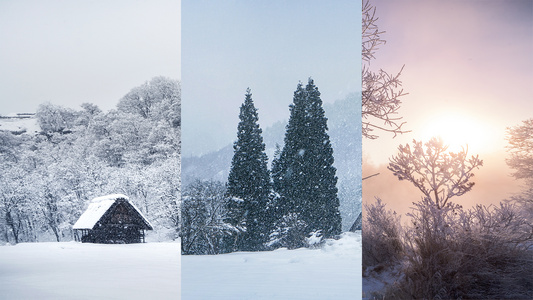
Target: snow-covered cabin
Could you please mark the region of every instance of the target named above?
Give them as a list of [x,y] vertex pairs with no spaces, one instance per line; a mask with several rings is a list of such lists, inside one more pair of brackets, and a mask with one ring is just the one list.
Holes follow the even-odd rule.
[[98,243],[143,243],[145,240],[145,230],[153,230],[153,227],[134,204],[130,202],[127,196],[120,194],[113,194],[96,198],[91,201],[86,211],[82,214],[73,227],[76,241]]

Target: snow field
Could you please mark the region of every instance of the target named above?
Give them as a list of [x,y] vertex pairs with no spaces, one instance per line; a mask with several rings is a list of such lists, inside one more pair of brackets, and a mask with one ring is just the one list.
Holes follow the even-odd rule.
[[71,242],[23,243],[12,246],[0,246],[0,294],[2,299],[179,299],[180,291],[180,243],[176,242],[117,245],[97,244]]
[[[108,245],[70,242],[28,243],[0,247],[0,293],[3,299],[180,299],[180,288],[184,299],[361,299],[361,233],[345,233],[340,240],[329,240],[319,249],[300,249],[292,250],[282,249],[264,252],[244,252],[207,256],[180,256],[180,243],[155,243],[120,245]],[[183,284],[180,284],[180,263],[183,259]]]
[[[24,131],[29,134],[33,134],[41,131],[36,118],[33,116],[30,118],[9,118],[11,119],[4,118],[0,119],[0,130],[11,131],[11,132]],[[13,116],[16,114],[12,114],[9,116]]]
[[320,249],[310,249],[304,248],[292,250],[280,249],[274,251],[256,252],[240,252],[217,255],[192,255],[182,256],[182,299],[322,299],[360,299],[362,294],[361,271],[361,232],[356,233],[344,233],[340,240],[328,240]]

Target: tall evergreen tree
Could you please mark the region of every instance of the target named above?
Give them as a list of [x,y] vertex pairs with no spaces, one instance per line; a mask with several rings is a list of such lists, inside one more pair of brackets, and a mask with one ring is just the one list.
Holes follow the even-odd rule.
[[234,226],[243,226],[247,229],[237,237],[235,250],[257,251],[262,250],[264,243],[268,241],[268,235],[272,222],[269,218],[269,213],[267,207],[271,187],[266,155],[262,135],[262,131],[258,123],[258,113],[253,103],[251,91],[248,87],[244,102],[240,109],[238,129],[238,138],[234,145],[234,154],[228,180],[227,195],[239,200],[229,202],[227,222]]
[[341,233],[341,222],[336,184],[337,183],[336,170],[333,166],[333,152],[327,132],[328,128],[319,91],[310,78],[306,87],[299,83],[294,94],[293,103],[290,107],[291,114],[287,127],[284,146],[279,157],[274,160],[272,171],[273,175],[274,189],[278,196],[278,217],[294,213],[298,214],[306,225],[306,233],[321,230],[324,237],[330,237]]

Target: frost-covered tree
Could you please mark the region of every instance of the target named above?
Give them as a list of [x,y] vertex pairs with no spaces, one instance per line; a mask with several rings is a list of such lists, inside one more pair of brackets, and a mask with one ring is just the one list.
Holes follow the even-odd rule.
[[179,81],[161,76],[152,78],[140,86],[134,88],[123,97],[119,102],[117,106],[118,110],[125,112],[136,114],[144,118],[148,118],[157,119],[161,117],[168,122],[174,127],[178,127],[180,124],[181,92]]
[[474,175],[473,170],[483,165],[483,161],[477,156],[467,157],[468,148],[456,153],[447,151],[448,146],[445,145],[441,139],[433,138],[430,141],[424,144],[413,139],[413,149],[408,145],[398,147],[399,153],[391,158],[388,167],[399,180],[406,180],[410,182],[423,193],[424,197],[439,209],[444,207],[453,196],[460,196],[471,190],[475,183],[470,180]]
[[336,170],[333,166],[333,152],[327,132],[328,128],[319,91],[310,78],[306,87],[299,83],[294,94],[293,102],[290,106],[290,116],[284,141],[284,146],[279,156],[273,163],[273,176],[274,190],[279,196],[275,205],[278,209],[277,216],[278,221],[292,213],[300,217],[306,225],[306,234],[321,230],[324,237],[328,238],[341,233],[341,219],[339,211],[339,200],[337,196],[337,184]]
[[182,225],[181,236],[182,254],[215,254],[227,252],[226,245],[226,238],[232,235],[237,229],[224,222],[225,210],[226,204],[229,200],[225,193],[225,187],[223,183],[210,181],[202,181],[198,180],[183,189],[181,209]]
[[82,109],[79,113],[76,121],[77,125],[85,126],[83,127],[86,128],[92,124],[95,117],[103,113],[101,109],[96,105],[91,103],[82,103],[81,105]]
[[36,113],[36,117],[39,125],[42,131],[47,134],[59,132],[60,133],[72,129],[74,126],[74,122],[76,118],[76,114],[74,110],[51,104],[52,103],[44,103],[39,106]]
[[507,128],[507,134],[506,138],[508,142],[507,149],[509,153],[509,157],[506,160],[507,165],[515,171],[511,174],[514,178],[524,180],[525,184],[525,189],[521,194],[513,197],[512,200],[515,200],[523,206],[525,212],[529,213],[529,217],[533,218],[533,118],[524,121],[519,125]]
[[254,251],[262,250],[268,239],[269,231],[272,223],[267,205],[271,188],[270,183],[270,176],[267,165],[268,158],[266,154],[262,136],[262,131],[258,123],[258,114],[253,102],[251,91],[247,89],[244,102],[240,109],[237,140],[234,144],[234,154],[228,178],[227,191],[228,196],[242,200],[242,204],[228,206],[229,214],[227,222],[233,226],[240,224],[245,224],[246,230],[238,236],[237,250]]
[[174,239],[178,237],[180,228],[180,200],[181,194],[180,169],[180,157],[176,154],[165,160],[159,160],[148,167],[147,180],[151,181],[148,200],[150,207],[150,216],[153,223],[157,226],[170,230],[167,235],[169,238]]
[[381,45],[384,45],[386,41],[380,37],[385,31],[380,31],[377,25],[377,18],[375,14],[376,9],[366,0],[362,10],[362,57],[363,61],[362,80],[362,133],[364,137],[371,139],[375,139],[379,137],[372,132],[377,129],[382,131],[394,133],[395,136],[400,133],[407,132],[401,128],[405,122],[401,122],[402,117],[396,116],[401,106],[401,97],[405,95],[401,86],[400,76],[403,69],[394,75],[387,72],[381,69],[377,72],[370,70],[370,64],[371,60],[376,59],[374,55]]
[[[181,118],[181,93],[179,81],[160,76],[153,78],[142,85],[134,88],[121,99],[117,106],[117,110],[112,117],[114,121],[107,127],[111,139],[117,141],[110,145],[106,140],[103,146],[116,156],[122,156],[121,159],[135,163],[147,165],[157,160],[168,158],[179,149],[180,145],[179,141]],[[112,145],[119,145],[113,149]]]
[[529,184],[533,186],[533,118],[524,121],[519,125],[507,128],[507,134],[506,138],[508,142],[507,150],[508,150],[510,157],[506,159],[507,163],[515,172],[511,175],[517,179],[525,179]]
[[4,131],[0,131],[0,159],[2,160],[16,162],[18,161],[20,153],[19,148],[21,144],[21,138],[14,135],[10,132]]

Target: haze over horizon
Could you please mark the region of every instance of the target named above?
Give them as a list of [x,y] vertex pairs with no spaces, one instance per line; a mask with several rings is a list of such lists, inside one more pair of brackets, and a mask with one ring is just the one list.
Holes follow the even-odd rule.
[[390,179],[388,173],[392,173],[384,168],[389,158],[396,154],[398,145],[412,144],[413,139],[427,141],[433,136],[439,136],[456,151],[467,144],[470,156],[479,154],[485,165],[474,172],[476,184],[472,191],[454,201],[485,204],[496,203],[520,191],[520,183],[509,176],[510,170],[505,163],[505,131],[507,127],[518,125],[524,120],[533,117],[533,84],[533,2],[529,1],[430,1],[410,0],[399,2],[378,0],[372,2],[375,6],[379,29],[386,31],[381,37],[387,41],[376,53],[376,60],[372,62],[371,69],[383,69],[395,75],[405,64],[400,80],[406,93],[399,114],[406,123],[403,128],[412,131],[393,138],[390,134],[384,133],[376,140],[363,139],[363,177],[370,175],[373,171],[381,170],[382,175],[363,182],[364,202],[373,201],[374,196],[384,196],[389,204],[404,198],[397,206],[408,207],[411,201],[419,201],[419,194],[409,189],[411,183]]

